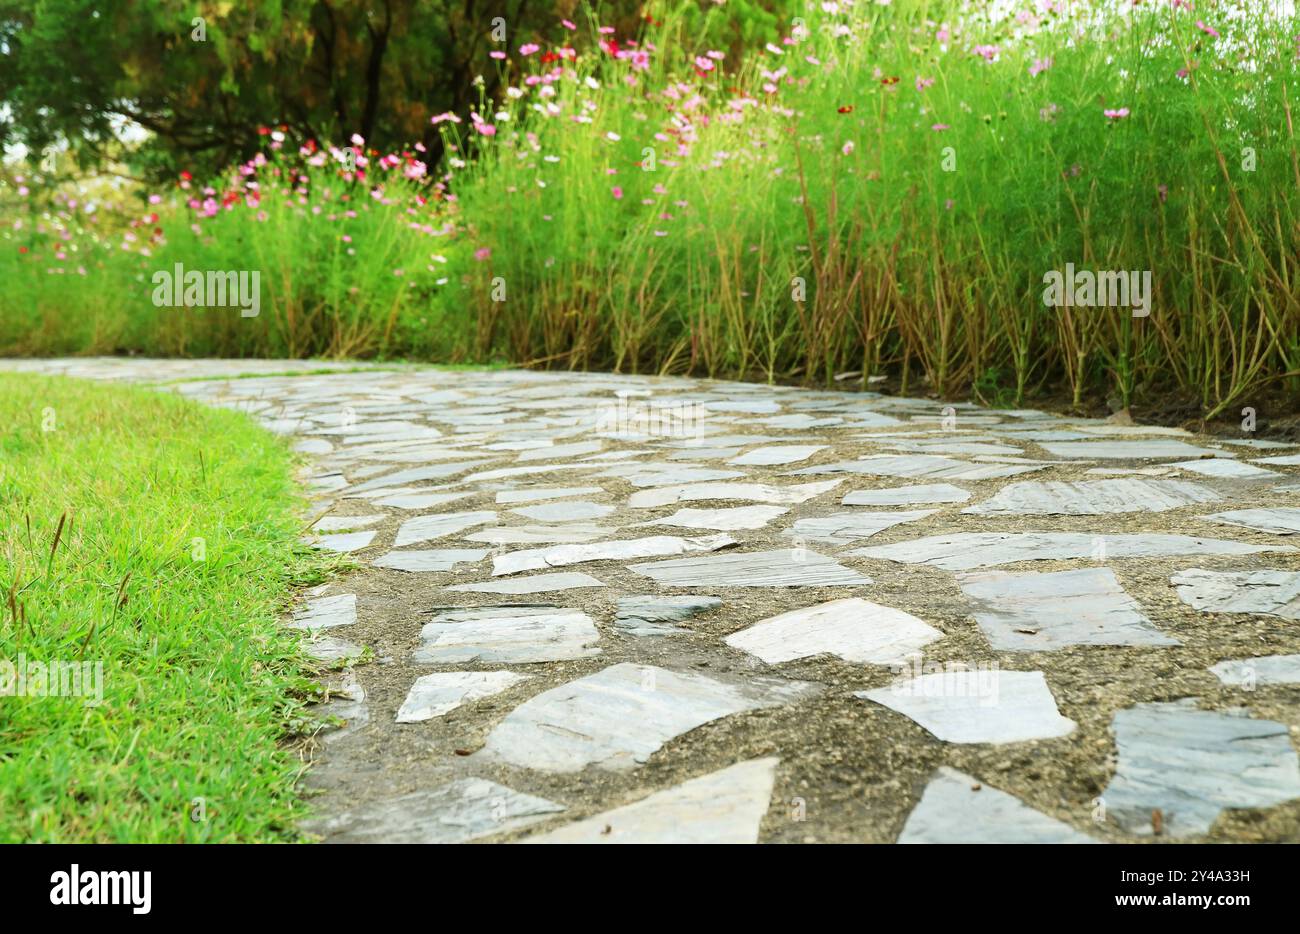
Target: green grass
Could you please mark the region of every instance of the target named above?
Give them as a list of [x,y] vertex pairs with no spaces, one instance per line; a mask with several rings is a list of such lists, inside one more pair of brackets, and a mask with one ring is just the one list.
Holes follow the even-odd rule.
[[59,378],[0,373],[0,659],[102,663],[102,703],[83,697],[0,696],[0,842],[182,842],[291,840],[303,807],[294,794],[302,764],[284,740],[300,720],[302,700],[311,689],[295,634],[276,625],[293,585],[319,580],[325,563],[298,544],[301,527],[289,448],[238,413],[206,408],[169,393]]

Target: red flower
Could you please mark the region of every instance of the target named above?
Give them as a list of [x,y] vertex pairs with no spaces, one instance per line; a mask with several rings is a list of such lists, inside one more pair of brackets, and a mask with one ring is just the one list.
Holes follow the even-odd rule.
[[22,254],[25,254],[29,252],[28,247],[24,246],[20,246],[18,251]]
[[854,108],[853,105],[845,105],[838,108],[838,113],[843,114],[847,114],[852,112]]
[[180,178],[185,181],[189,181],[192,180],[192,174],[187,171],[182,171],[180,174]]
[[258,135],[263,136],[268,136],[271,132],[270,128],[266,126],[259,126],[257,130]]

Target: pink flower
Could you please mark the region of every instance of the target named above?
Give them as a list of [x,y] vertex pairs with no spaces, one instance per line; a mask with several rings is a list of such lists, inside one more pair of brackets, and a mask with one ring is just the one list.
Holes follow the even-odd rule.
[[998,47],[993,45],[979,45],[972,48],[972,54],[978,55],[982,57],[988,62],[992,62],[996,60],[1000,51]]
[[475,251],[474,256],[475,260],[482,262],[487,260],[491,255],[491,249],[486,247],[481,247]]
[[1108,109],[1104,110],[1104,114],[1108,119],[1115,120],[1122,119],[1128,117],[1130,113],[1129,109],[1125,107],[1126,108],[1112,109]]
[[703,56],[697,56],[694,60],[695,65],[698,70],[702,72],[712,71],[715,67],[713,60]]
[[622,199],[624,193],[622,188],[619,186],[613,186],[611,189],[611,193],[615,200],[619,200]]
[[854,151],[855,145],[852,141],[846,141],[843,145],[841,149],[843,156],[849,156]]
[[1033,77],[1042,72],[1051,68],[1053,63],[1052,59],[1049,57],[1042,59],[1036,59],[1029,69],[1029,75]]
[[935,79],[918,76],[915,83],[915,87],[918,92],[922,92],[935,83]]
[[474,124],[475,129],[481,134],[485,136],[494,136],[496,133],[496,127],[492,124],[484,122],[478,122]]
[[1197,28],[1201,30],[1204,33],[1212,37],[1218,38],[1220,35],[1218,31],[1199,19],[1196,23]]
[[936,132],[940,132],[948,130],[950,128],[948,124],[936,123],[931,126],[931,130]]
[[577,27],[574,23],[566,19],[562,19],[561,24],[564,28],[571,31],[575,31]]
[[527,43],[520,46],[519,51],[521,55],[528,56],[533,54],[538,51],[540,47],[536,44],[532,43]]
[[506,52],[498,50],[494,50],[489,52],[489,56],[494,59],[501,60],[507,57]]

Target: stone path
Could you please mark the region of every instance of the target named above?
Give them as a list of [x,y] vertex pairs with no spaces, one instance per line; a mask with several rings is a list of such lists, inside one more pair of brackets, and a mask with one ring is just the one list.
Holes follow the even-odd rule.
[[314,508],[311,543],[346,555],[357,567],[309,593],[285,624],[304,630],[331,686],[309,784],[319,792],[309,829],[329,841],[690,842],[1112,842],[1151,839],[1300,842],[1300,445],[1279,445],[928,400],[679,379],[580,374],[327,366],[295,361],[86,360],[8,361],[8,368],[157,382],[208,404],[240,409],[297,445]]

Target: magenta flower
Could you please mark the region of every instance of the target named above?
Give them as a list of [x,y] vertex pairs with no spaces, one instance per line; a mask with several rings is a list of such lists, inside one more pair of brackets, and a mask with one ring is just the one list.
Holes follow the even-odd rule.
[[1108,109],[1104,110],[1104,115],[1109,119],[1114,120],[1123,119],[1129,116],[1130,112],[1128,108],[1113,109]]
[[520,46],[519,51],[521,55],[528,56],[533,54],[538,51],[540,47],[536,44],[532,43],[527,43]]
[[623,189],[619,186],[613,186],[611,189],[611,193],[615,200],[621,200],[624,194]]
[[474,256],[475,260],[482,262],[487,260],[491,255],[491,249],[486,247],[481,247],[475,251]]
[[1212,27],[1206,24],[1204,21],[1198,20],[1196,23],[1197,28],[1209,36],[1217,38],[1220,36],[1219,32]]
[[489,56],[494,59],[501,60],[507,57],[506,52],[498,50],[494,50],[489,52]]
[[564,28],[571,31],[575,31],[577,27],[574,23],[566,19],[562,19],[561,24]]

